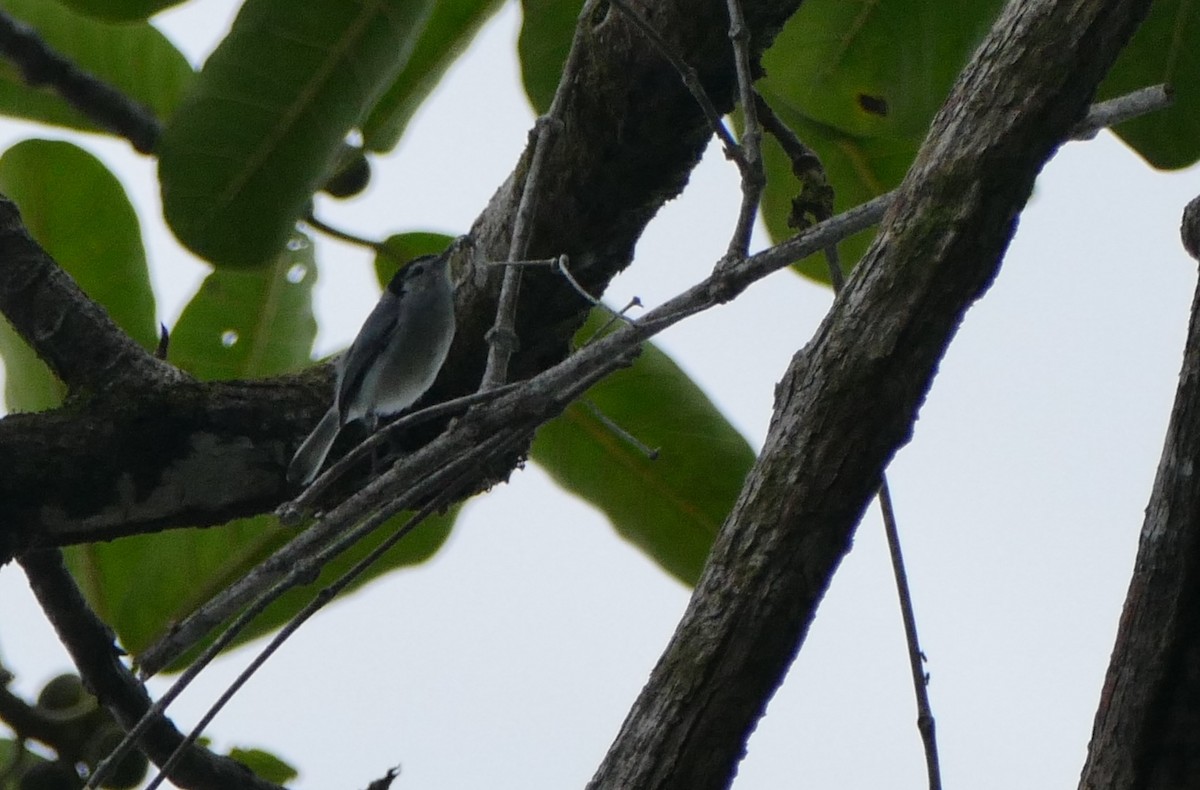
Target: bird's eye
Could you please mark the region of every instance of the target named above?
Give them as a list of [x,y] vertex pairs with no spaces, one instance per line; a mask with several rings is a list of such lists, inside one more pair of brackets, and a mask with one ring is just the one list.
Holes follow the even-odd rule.
[[418,276],[422,274],[425,268],[422,265],[418,265],[412,268],[412,276]]

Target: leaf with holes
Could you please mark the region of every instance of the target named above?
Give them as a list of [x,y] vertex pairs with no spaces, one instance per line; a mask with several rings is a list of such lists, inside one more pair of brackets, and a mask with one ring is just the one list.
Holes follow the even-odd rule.
[[312,291],[317,275],[312,242],[307,236],[297,233],[287,242],[284,252],[268,267],[252,269],[218,269],[209,275],[184,310],[171,335],[169,360],[199,378],[212,380],[260,377],[296,371],[308,364],[316,327],[312,309]]
[[[767,76],[759,83],[763,97],[822,160],[835,193],[835,210],[842,211],[896,187],[907,171],[929,124],[962,67],[1002,6],[999,0],[956,4],[933,0],[900,0],[884,3],[873,0],[807,0],[785,26],[762,60]],[[783,239],[795,233],[787,223],[796,186],[789,163],[769,137],[764,144],[768,181],[763,203],[763,216],[772,238]],[[851,266],[862,254],[873,233],[867,231],[842,246],[842,259]],[[824,263],[811,260],[797,267],[805,275],[828,282]]]

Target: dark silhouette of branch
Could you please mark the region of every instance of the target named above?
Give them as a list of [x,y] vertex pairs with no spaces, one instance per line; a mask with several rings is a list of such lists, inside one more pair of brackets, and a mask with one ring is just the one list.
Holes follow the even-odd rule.
[[[87,688],[107,707],[124,727],[129,728],[150,708],[151,701],[145,689],[119,659],[120,652],[115,644],[111,630],[93,614],[63,563],[61,552],[53,549],[28,553],[19,559],[34,593],[60,639],[70,654]],[[201,747],[193,746],[172,775],[172,781],[181,787],[197,790],[281,790],[278,785],[258,779],[241,763],[216,755]],[[148,757],[157,764],[165,762],[184,737],[167,718],[161,717],[146,733],[140,744]]]
[[26,82],[32,86],[44,85],[51,88],[83,115],[97,125],[127,139],[137,151],[146,154],[154,152],[161,133],[161,124],[149,109],[83,69],[50,47],[33,28],[18,21],[0,9],[0,53],[18,68]]
[[112,321],[104,310],[81,291],[74,281],[31,237],[22,222],[16,205],[0,195],[0,261],[0,310],[14,328],[71,390],[99,390],[133,384],[147,386],[179,380],[183,375],[141,348]]

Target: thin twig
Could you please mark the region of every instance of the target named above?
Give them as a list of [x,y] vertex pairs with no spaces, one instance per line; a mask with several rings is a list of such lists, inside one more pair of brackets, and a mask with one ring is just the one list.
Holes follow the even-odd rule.
[[766,181],[761,154],[762,131],[757,116],[749,50],[749,31],[744,21],[740,0],[726,0],[730,22],[729,36],[733,49],[744,122],[741,150],[745,165],[741,169],[741,180],[742,200],[735,227],[726,254],[727,259],[736,260],[743,258],[748,254],[752,232]]
[[474,393],[430,406],[403,416],[381,427],[353,448],[303,490],[294,500],[279,507],[276,511],[284,525],[297,523],[302,514],[320,499],[321,495],[335,482],[343,476],[357,463],[402,432],[452,413],[464,411],[471,406],[491,400],[515,389],[519,385],[511,383],[490,390]]
[[[485,336],[489,349],[485,371],[480,386],[481,392],[506,384],[508,364],[516,349],[518,340],[515,329],[516,315],[522,272],[520,267],[507,267],[504,273],[498,303],[495,323]],[[552,140],[556,133],[559,122],[549,114],[539,119],[532,133],[533,149],[530,166],[525,178],[510,244],[509,257],[517,261],[526,255],[538,189],[538,180]]]
[[0,11],[0,55],[10,60],[20,71],[25,81],[32,86],[47,85],[84,116],[98,126],[127,139],[136,150],[144,154],[153,153],[161,134],[161,124],[149,109],[112,86],[82,69],[78,65],[49,46],[33,28]]
[[920,647],[910,587],[908,583],[898,529],[888,483],[884,475],[878,494],[902,616],[908,649],[914,690],[918,712],[917,725],[924,747],[929,785],[930,790],[940,790],[941,783],[935,720],[933,716],[928,694],[928,677],[924,669],[925,656]]
[[[903,562],[903,556],[886,476],[884,472],[878,494],[905,631],[907,648],[913,672],[914,692],[917,698],[918,716],[918,729],[922,738],[931,790],[940,790],[940,770],[934,723],[928,696],[922,663],[924,655],[919,644],[911,595]],[[835,244],[825,251],[830,279],[835,294],[843,290],[845,279],[837,249]]]
[[653,26],[624,0],[610,0],[611,4],[615,7],[641,31],[658,51],[673,67],[705,116],[712,131],[721,141],[726,157],[734,161],[743,172],[747,165],[744,153],[722,121],[722,117],[701,83],[695,69],[676,54]]
[[[136,743],[142,729],[156,716],[161,716],[169,706],[219,653],[229,646],[241,631],[279,597],[298,584],[316,576],[325,564],[367,536],[387,520],[421,497],[433,497],[467,470],[474,468],[475,458],[461,458],[443,467],[436,469],[400,495],[387,500],[383,508],[367,513],[356,511],[351,519],[356,525],[347,530],[344,522],[331,515],[325,524],[314,525],[303,537],[317,549],[294,559],[283,576],[231,622],[227,628],[218,636],[153,704],[106,760],[114,763]],[[489,441],[479,443],[483,453],[512,440],[512,431],[493,436]],[[380,478],[368,485],[358,496],[365,500],[387,486],[387,480]],[[316,539],[312,535],[319,535],[327,540]],[[336,536],[336,540],[328,541],[330,535]]]
[[386,244],[357,235],[331,226],[316,217],[314,212],[310,211],[303,217],[303,222],[318,231],[336,239],[372,250],[377,254],[392,260],[398,260],[395,252],[389,249]]
[[636,319],[629,318],[626,314],[634,307],[641,307],[642,303],[639,297],[635,296],[630,299],[625,306],[618,311],[614,311],[610,308],[605,307],[613,314],[607,322],[593,332],[579,347],[583,347],[589,344],[595,339],[603,334],[615,323],[619,321],[623,321],[630,324],[634,323]]
[[[141,677],[148,678],[176,660],[202,640],[213,629],[247,607],[267,590],[290,574],[342,533],[342,529],[328,527],[327,522],[317,522],[242,577],[231,584],[184,619],[138,657],[138,670]],[[413,426],[506,394],[520,386],[513,384],[485,393],[478,393],[422,409],[385,426],[355,448],[291,502],[281,506],[276,512],[284,524],[296,523],[312,506],[321,492],[313,493],[315,487],[326,487],[392,435]]]
[[[906,641],[918,711],[917,723],[925,754],[930,790],[940,790],[941,782],[935,724],[928,695],[927,682],[923,667],[924,655],[919,642],[911,593],[904,565],[902,549],[886,473],[881,474],[881,482],[878,495],[906,637]],[[845,279],[836,244],[825,249],[829,276],[835,294],[840,293],[844,287]]]
[[623,318],[623,311],[619,312],[614,310],[597,297],[588,292],[569,270],[569,256],[564,254],[554,258],[517,261],[498,261],[488,262],[489,266],[549,267],[562,276],[577,294],[595,307],[606,311],[619,319]]
[[1071,139],[1081,140],[1090,139],[1101,130],[1118,124],[1126,120],[1168,107],[1174,102],[1174,91],[1168,84],[1160,84],[1140,89],[1124,95],[1092,105],[1085,119],[1073,127],[1069,135]]
[[585,398],[579,402],[589,410],[596,419],[615,435],[636,449],[649,460],[653,461],[659,458],[661,448],[652,448],[645,444],[602,411],[594,402]]

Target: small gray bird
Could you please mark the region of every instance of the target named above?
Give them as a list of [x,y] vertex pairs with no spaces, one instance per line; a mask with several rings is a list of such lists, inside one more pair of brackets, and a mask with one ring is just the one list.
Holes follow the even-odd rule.
[[307,485],[316,477],[344,424],[361,418],[373,432],[380,417],[393,415],[409,407],[432,385],[445,360],[455,333],[454,303],[448,252],[415,258],[395,274],[346,353],[339,359],[337,384],[333,404],[298,449],[289,466],[287,480],[294,484]]

